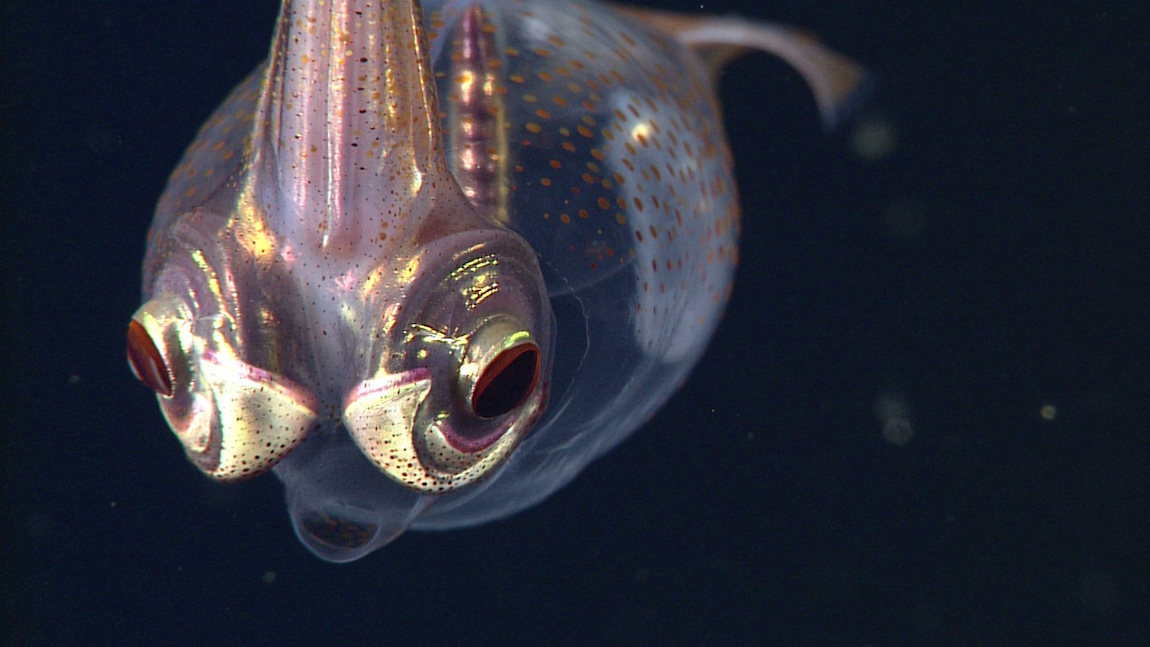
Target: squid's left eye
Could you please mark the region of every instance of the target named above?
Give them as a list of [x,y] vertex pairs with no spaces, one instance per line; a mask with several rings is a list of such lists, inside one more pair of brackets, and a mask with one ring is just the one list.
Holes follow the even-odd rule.
[[471,398],[471,408],[479,418],[494,418],[510,412],[524,402],[533,391],[538,381],[540,369],[540,349],[534,342],[526,342],[504,350],[497,355],[482,369],[472,391]]

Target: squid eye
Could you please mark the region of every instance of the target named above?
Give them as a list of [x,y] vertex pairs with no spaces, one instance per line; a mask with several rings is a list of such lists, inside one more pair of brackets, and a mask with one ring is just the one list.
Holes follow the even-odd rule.
[[522,404],[533,391],[538,380],[540,367],[540,351],[536,344],[527,342],[502,351],[483,368],[472,391],[471,406],[474,413],[481,418],[493,418],[504,415]]
[[128,325],[127,354],[128,362],[133,373],[143,384],[162,396],[171,397],[174,391],[173,386],[174,382],[172,372],[163,355],[153,341],[151,336],[142,324],[134,319]]

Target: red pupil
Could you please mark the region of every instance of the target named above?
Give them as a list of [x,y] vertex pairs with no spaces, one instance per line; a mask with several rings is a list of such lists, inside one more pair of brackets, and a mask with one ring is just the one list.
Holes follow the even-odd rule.
[[134,319],[129,322],[127,350],[128,361],[136,377],[148,387],[159,394],[169,397],[173,394],[173,389],[170,374],[162,356],[144,327]]
[[497,356],[484,370],[474,388],[472,400],[472,408],[476,415],[485,418],[491,418],[506,414],[524,402],[533,390],[538,377],[539,361],[539,350],[535,344],[526,343],[505,351]]

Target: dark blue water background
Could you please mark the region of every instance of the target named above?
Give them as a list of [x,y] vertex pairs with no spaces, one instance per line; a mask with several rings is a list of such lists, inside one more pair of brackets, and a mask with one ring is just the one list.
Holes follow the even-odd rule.
[[[681,393],[649,426],[544,505],[501,523],[445,534],[410,534],[364,561],[337,567],[312,558],[293,537],[275,478],[215,486],[188,465],[149,395],[130,376],[124,360],[124,326],[139,301],[139,268],[152,209],[170,170],[206,115],[267,52],[275,10],[274,2],[10,2],[2,6],[3,194],[3,584],[4,628],[15,645],[1134,645],[1150,634],[1150,317],[1149,10],[1145,3],[982,3],[727,2],[706,2],[706,11],[743,13],[802,25],[879,72],[881,87],[855,124],[826,136],[800,78],[780,63],[759,55],[731,65],[722,82],[745,212],[742,265],[730,310],[706,358]],[[859,157],[853,139],[866,126],[894,131],[896,147],[878,162]],[[891,401],[905,405],[914,434],[902,445],[886,435],[875,405]],[[700,3],[663,1],[659,7],[696,11]]]

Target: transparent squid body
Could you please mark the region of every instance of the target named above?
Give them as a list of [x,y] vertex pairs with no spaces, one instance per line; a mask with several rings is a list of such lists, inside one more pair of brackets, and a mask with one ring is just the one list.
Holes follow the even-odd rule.
[[862,78],[859,68],[800,34],[775,26],[732,19],[682,17],[582,2],[504,1],[355,3],[284,2],[269,59],[240,84],[205,124],[169,181],[150,230],[142,305],[129,324],[128,356],[135,375],[156,392],[162,411],[193,464],[216,480],[237,480],[271,470],[283,481],[296,534],[317,556],[347,562],[381,547],[406,529],[445,529],[484,523],[537,504],[642,425],[683,382],[712,337],[729,295],[737,259],[739,219],[736,189],[714,88],[715,71],[747,47],[767,50],[791,62],[808,80],[828,123]]

